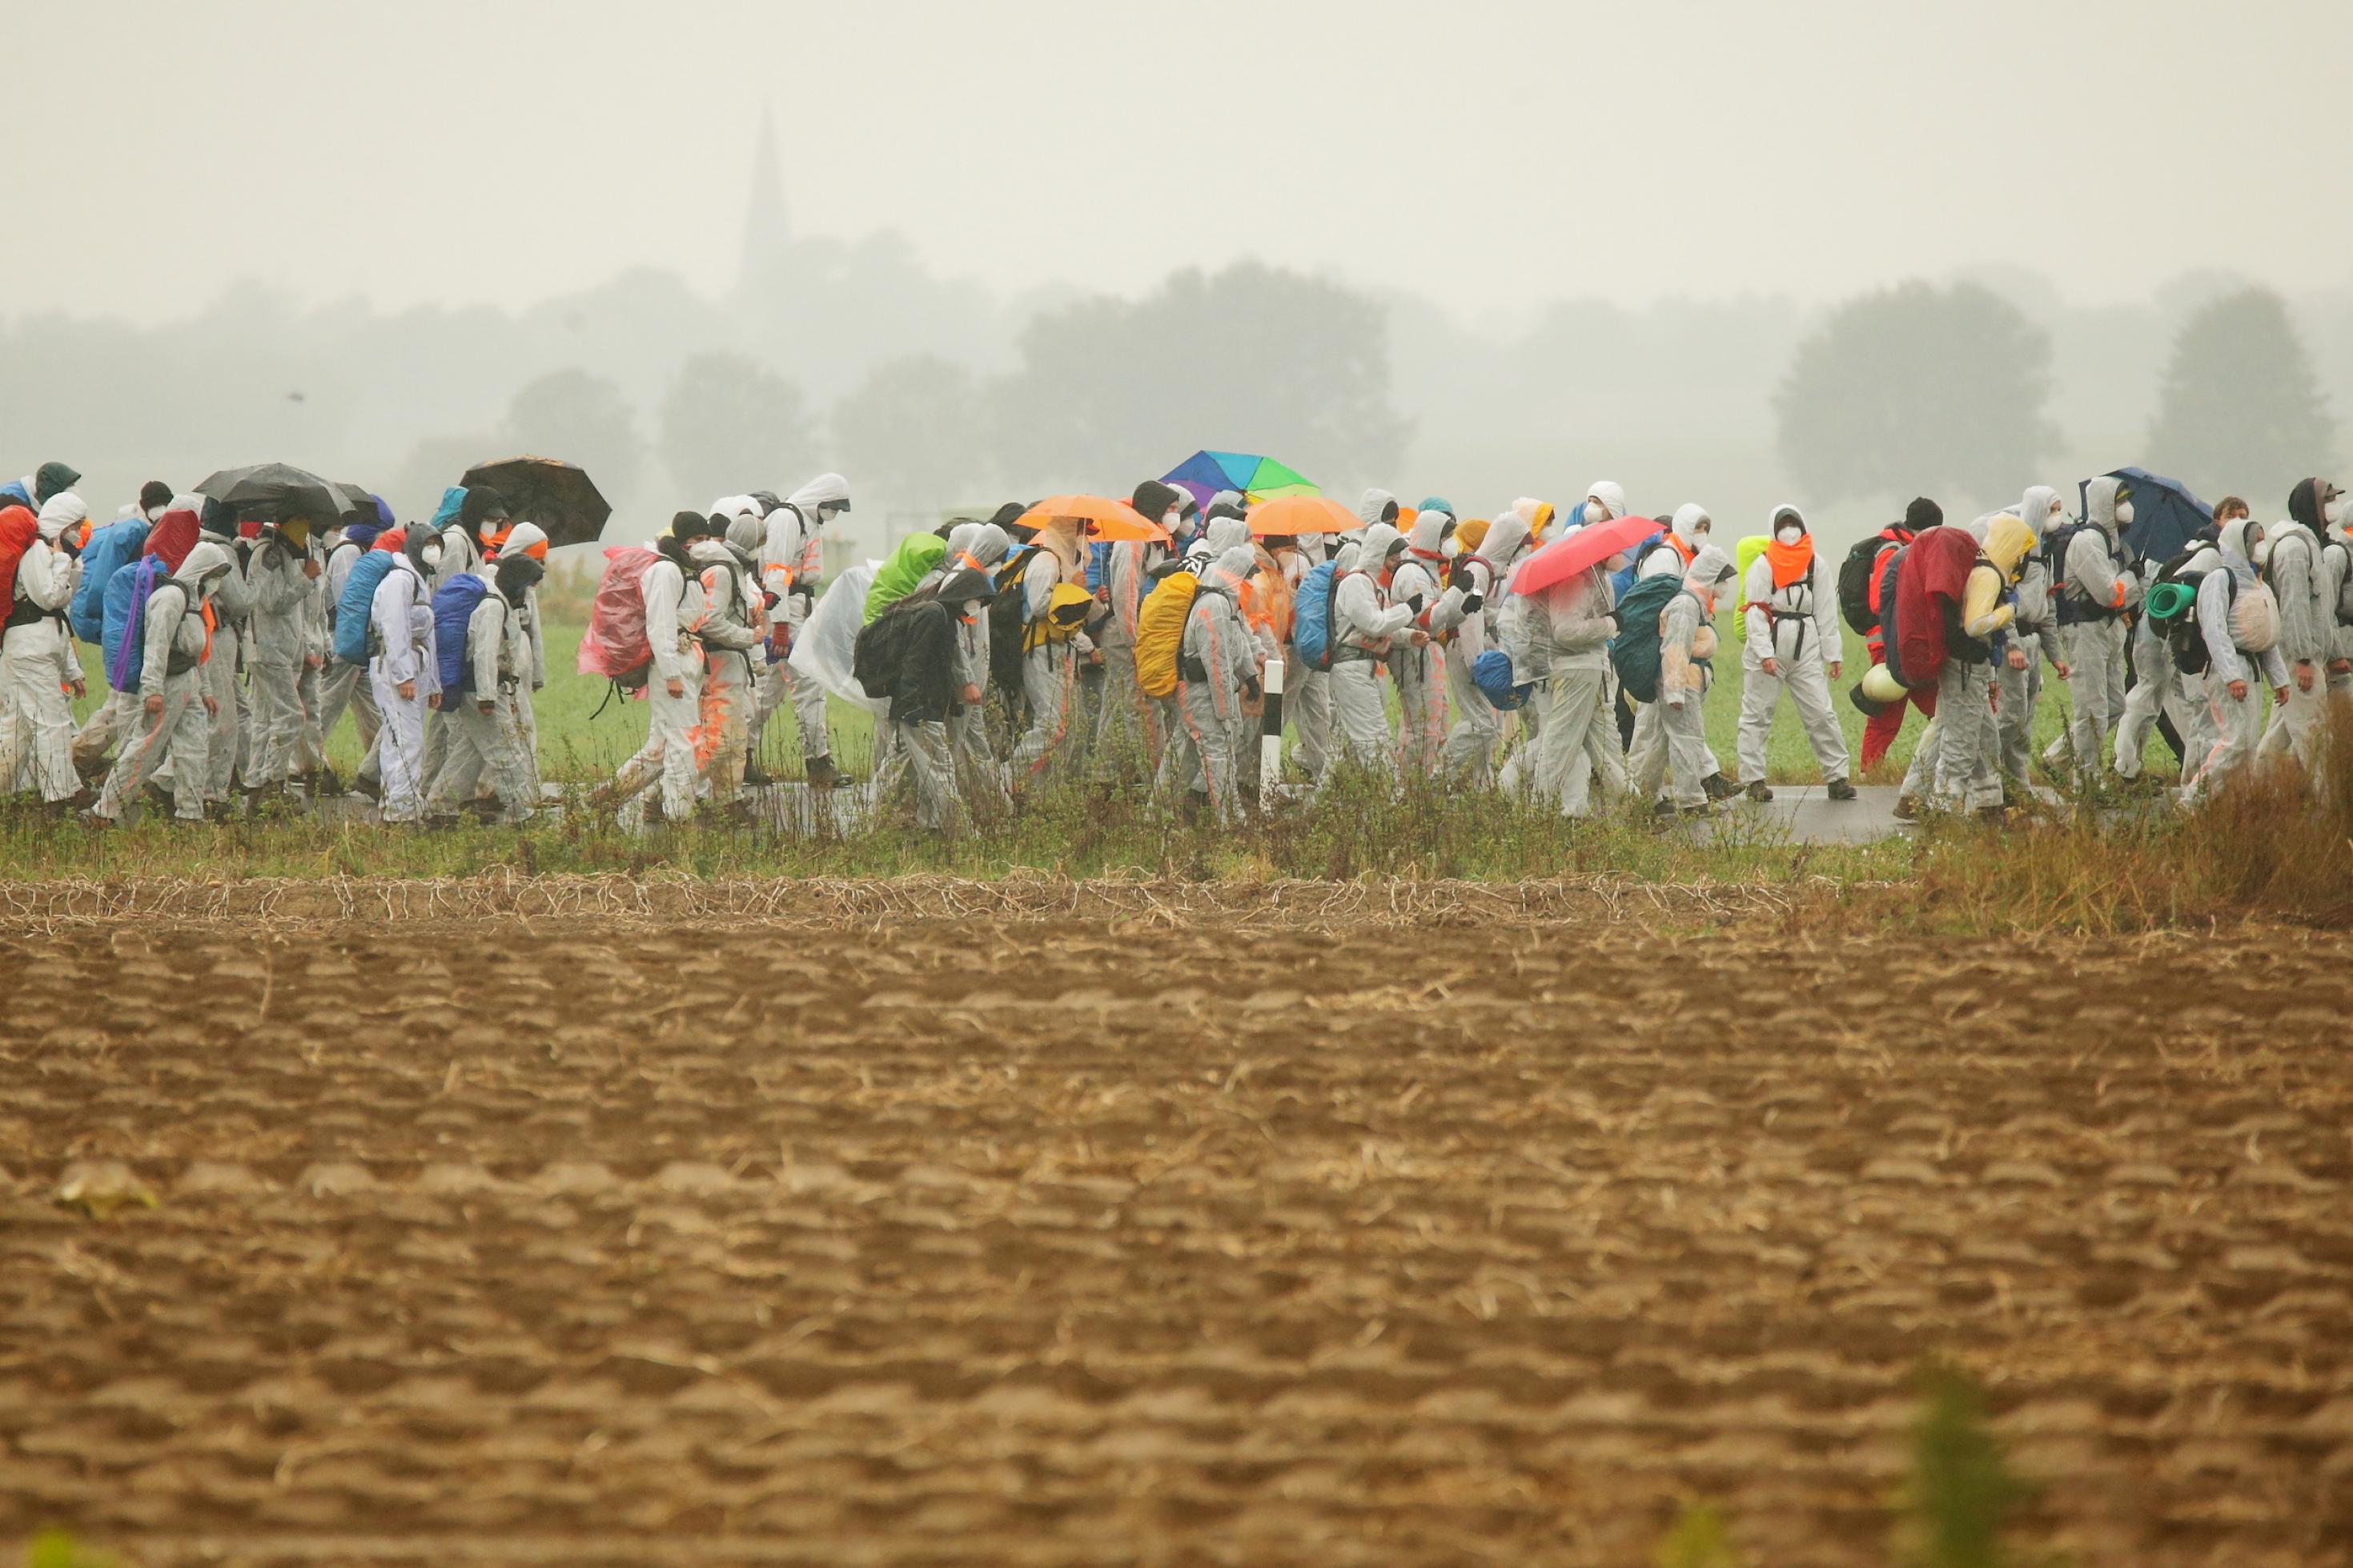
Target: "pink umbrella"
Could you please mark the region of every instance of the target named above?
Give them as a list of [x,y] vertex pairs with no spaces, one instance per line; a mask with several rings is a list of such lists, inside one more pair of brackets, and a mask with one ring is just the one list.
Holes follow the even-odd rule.
[[1576,530],[1546,545],[1527,559],[1513,579],[1515,593],[1534,595],[1565,582],[1620,552],[1631,550],[1661,531],[1664,525],[1657,520],[1633,515]]

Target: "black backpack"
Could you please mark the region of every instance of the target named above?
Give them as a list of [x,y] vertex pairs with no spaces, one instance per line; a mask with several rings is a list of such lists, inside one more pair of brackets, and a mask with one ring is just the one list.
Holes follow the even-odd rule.
[[1837,576],[1836,590],[1841,614],[1847,626],[1858,635],[1868,635],[1879,626],[1879,617],[1871,607],[1871,583],[1881,551],[1894,545],[1876,531],[1851,548],[1842,561]]
[[868,697],[880,701],[891,699],[910,641],[917,627],[916,608],[935,602],[935,590],[910,595],[895,602],[860,630],[853,646],[852,676]]
[[1028,616],[1024,580],[1028,568],[1043,548],[1034,542],[1018,547],[997,568],[994,579],[999,589],[987,608],[990,640],[990,679],[995,689],[1019,699]]

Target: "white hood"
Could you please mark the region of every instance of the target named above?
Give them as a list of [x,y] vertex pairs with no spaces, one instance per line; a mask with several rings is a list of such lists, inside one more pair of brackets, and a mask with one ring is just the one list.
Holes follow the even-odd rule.
[[843,511],[850,511],[849,496],[846,479],[837,473],[825,473],[814,478],[786,498],[788,503],[812,517],[818,506],[836,505]]

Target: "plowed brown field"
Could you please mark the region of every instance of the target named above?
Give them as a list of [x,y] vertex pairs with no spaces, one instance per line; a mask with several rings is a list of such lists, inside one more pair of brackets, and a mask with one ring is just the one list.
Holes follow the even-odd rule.
[[[59,1521],[138,1562],[1640,1563],[1682,1500],[1713,1499],[1762,1563],[1883,1563],[1921,1357],[1943,1351],[1983,1378],[2015,1465],[2049,1488],[2021,1533],[2101,1564],[2344,1564],[2353,1546],[2353,941],[2269,932],[2130,942],[1655,937],[1631,922],[1464,921],[1420,931],[1357,919],[1283,932],[935,921],[871,935],[707,922],[503,921],[292,930],[106,921],[0,942],[0,1543]],[[159,1199],[100,1219],[51,1201],[69,1166],[119,1161]]]

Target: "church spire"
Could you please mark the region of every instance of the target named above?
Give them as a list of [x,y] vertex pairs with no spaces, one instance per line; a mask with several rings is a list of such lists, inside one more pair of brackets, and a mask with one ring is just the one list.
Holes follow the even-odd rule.
[[772,112],[764,104],[758,130],[741,259],[741,281],[748,281],[784,252],[791,239],[784,193],[783,178]]

